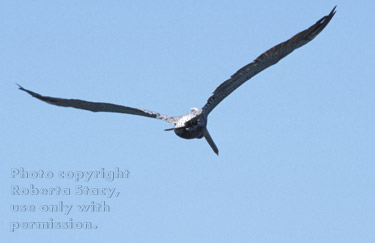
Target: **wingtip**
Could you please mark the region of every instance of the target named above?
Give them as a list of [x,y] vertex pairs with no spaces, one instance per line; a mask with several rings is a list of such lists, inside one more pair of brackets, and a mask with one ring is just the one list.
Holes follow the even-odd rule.
[[318,22],[322,22],[320,23],[326,22],[328,24],[333,17],[336,13],[336,10],[337,6],[336,4],[329,14],[318,21]]
[[24,88],[20,85],[16,83],[16,86],[17,84],[19,90],[23,91],[34,97],[42,100],[45,101],[40,94],[34,92]]
[[24,88],[24,87],[17,83],[15,84],[17,85],[19,90],[23,91],[35,97],[36,93],[33,92]]
[[18,89],[23,90],[25,89],[19,84],[17,82],[16,84],[18,87]]
[[336,11],[337,5],[335,5],[328,15],[327,15],[320,20],[324,20],[322,19],[327,20],[327,18],[329,23],[330,19],[332,19],[332,18],[336,13]]
[[336,12],[337,5],[336,4],[330,13],[330,15],[334,15]]

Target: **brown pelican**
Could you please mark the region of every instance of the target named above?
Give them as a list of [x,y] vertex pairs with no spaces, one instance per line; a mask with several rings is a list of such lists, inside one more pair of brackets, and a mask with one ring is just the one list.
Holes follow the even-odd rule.
[[165,129],[167,132],[173,130],[179,137],[187,139],[200,138],[205,137],[205,138],[215,153],[218,154],[218,149],[211,137],[207,129],[207,118],[210,113],[219,103],[236,89],[248,80],[260,72],[274,64],[298,48],[306,44],[317,36],[327,25],[335,14],[336,5],[330,13],[319,20],[313,25],[307,29],[295,35],[288,40],[277,45],[263,53],[252,62],[240,69],[227,80],[217,87],[202,109],[195,108],[191,108],[190,113],[179,116],[168,116],[160,113],[154,112],[144,109],[127,107],[120,105],[98,102],[92,102],[76,99],[67,99],[44,96],[26,89],[19,85],[19,89],[28,93],[34,97],[50,104],[66,107],[71,107],[79,109],[88,110],[94,112],[109,112],[122,113],[142,116],[164,120],[166,122],[174,125],[174,127],[169,129]]

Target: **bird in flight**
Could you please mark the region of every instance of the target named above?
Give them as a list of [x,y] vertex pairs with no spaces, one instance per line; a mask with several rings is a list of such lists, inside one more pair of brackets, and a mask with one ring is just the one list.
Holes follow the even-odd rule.
[[201,109],[195,108],[190,108],[190,113],[179,116],[170,116],[140,108],[133,108],[125,106],[108,103],[98,102],[92,102],[83,100],[59,98],[44,96],[24,88],[18,84],[19,89],[28,93],[35,98],[53,105],[76,108],[96,112],[109,112],[130,114],[159,119],[174,125],[174,127],[169,129],[164,129],[167,131],[174,131],[176,135],[184,139],[205,138],[215,153],[218,155],[219,151],[207,129],[207,118],[211,111],[224,99],[245,82],[263,70],[273,65],[296,49],[306,44],[316,37],[327,25],[335,14],[336,5],[330,13],[319,20],[313,25],[307,29],[298,33],[288,40],[273,47],[262,54],[249,64],[241,68],[228,79],[218,86],[213,93],[208,99],[206,104]]

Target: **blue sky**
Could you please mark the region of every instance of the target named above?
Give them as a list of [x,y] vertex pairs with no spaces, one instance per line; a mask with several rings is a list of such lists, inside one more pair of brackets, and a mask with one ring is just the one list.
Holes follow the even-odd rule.
[[[374,242],[375,205],[374,152],[375,125],[374,72],[375,57],[373,24],[375,20],[372,1],[320,1],[313,1],[98,1],[0,1],[1,53],[0,62],[2,135],[0,155],[3,166],[2,172],[1,229],[4,242],[285,242]],[[41,102],[17,90],[15,83],[45,95],[108,102],[143,108],[171,115],[186,114],[191,107],[202,107],[215,88],[241,67],[250,62],[264,51],[308,27],[330,12],[336,4],[338,12],[325,30],[313,41],[247,82],[226,99],[209,115],[208,128],[220,151],[220,156],[216,156],[204,140],[182,140],[172,133],[162,131],[170,125],[157,120],[127,115],[96,113],[52,106]],[[29,171],[86,171],[123,169],[130,171],[129,178],[110,182],[100,179],[81,183],[90,187],[114,187],[122,193],[118,198],[108,198],[101,196],[18,196],[10,194],[12,184],[27,187],[31,184],[41,187],[73,187],[80,183],[59,179],[31,179],[11,178],[11,168],[22,168]],[[109,213],[71,213],[68,217],[60,213],[9,212],[12,204],[53,205],[60,201],[74,205],[103,200],[112,207]],[[92,221],[99,227],[94,230],[18,230],[10,233],[10,222],[42,222],[52,218],[59,220]]]

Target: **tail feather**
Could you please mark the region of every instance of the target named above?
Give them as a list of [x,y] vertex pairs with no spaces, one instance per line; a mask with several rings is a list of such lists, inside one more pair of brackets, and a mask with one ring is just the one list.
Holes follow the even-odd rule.
[[205,132],[204,136],[206,140],[209,144],[213,150],[217,155],[219,155],[219,151],[213,140],[210,135],[207,129],[206,128],[206,132]]

